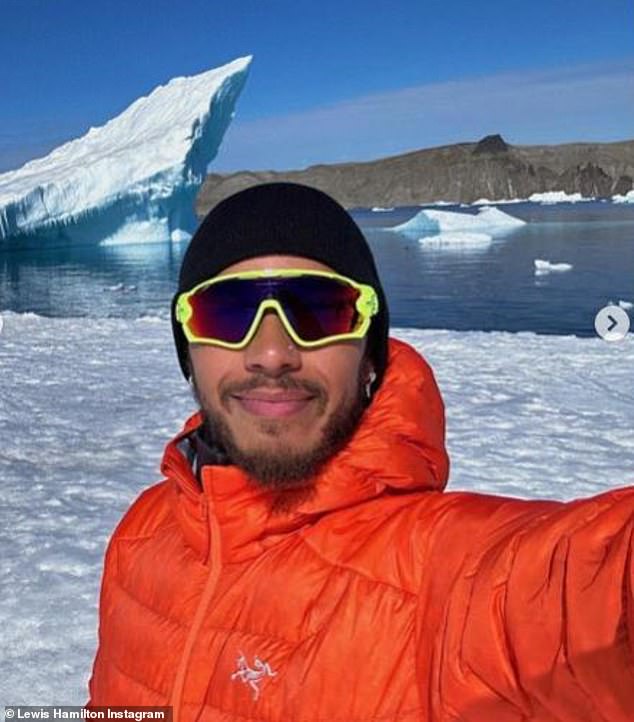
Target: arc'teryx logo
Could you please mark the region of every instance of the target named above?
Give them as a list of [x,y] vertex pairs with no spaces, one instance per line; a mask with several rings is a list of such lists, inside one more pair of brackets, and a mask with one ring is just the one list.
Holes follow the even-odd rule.
[[260,692],[259,685],[264,677],[268,676],[272,677],[278,674],[271,669],[269,664],[263,661],[256,655],[254,659],[253,668],[249,666],[247,659],[244,653],[240,652],[237,660],[238,670],[231,675],[232,682],[239,678],[243,684],[247,684],[252,688],[254,702],[258,700]]

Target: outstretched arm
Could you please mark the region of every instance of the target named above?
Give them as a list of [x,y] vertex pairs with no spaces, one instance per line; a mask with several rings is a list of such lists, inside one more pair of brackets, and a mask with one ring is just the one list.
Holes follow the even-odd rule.
[[634,489],[623,489],[590,499],[568,503],[520,501],[473,495],[447,495],[449,508],[432,537],[445,537],[444,553],[439,546],[434,554],[440,577],[434,581],[427,573],[421,588],[418,671],[430,720],[469,722],[631,722],[634,718],[634,605],[632,553],[634,522]]

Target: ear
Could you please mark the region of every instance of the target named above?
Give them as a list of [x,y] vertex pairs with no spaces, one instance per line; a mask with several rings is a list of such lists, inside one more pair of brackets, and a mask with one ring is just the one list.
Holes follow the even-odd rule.
[[374,369],[374,364],[371,358],[366,354],[362,360],[361,367],[361,377],[366,381],[376,379],[376,373]]
[[372,397],[373,391],[372,386],[376,378],[376,373],[372,361],[366,357],[362,364],[362,374],[361,378],[363,379],[364,390],[367,401],[369,403]]

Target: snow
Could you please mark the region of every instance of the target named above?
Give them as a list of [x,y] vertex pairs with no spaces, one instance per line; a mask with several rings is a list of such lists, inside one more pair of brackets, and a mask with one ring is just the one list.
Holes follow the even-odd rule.
[[634,203],[634,189],[623,195],[614,195],[611,200],[615,203]]
[[544,204],[573,203],[597,200],[593,197],[585,197],[580,193],[576,193],[570,194],[564,191],[549,191],[547,192],[537,192],[532,194],[527,198],[502,199],[492,200],[484,198],[474,201],[472,205],[476,206],[483,205],[495,205],[510,204],[530,202]]
[[527,199],[531,202],[546,204],[567,203],[574,203],[584,201],[591,201],[596,199],[590,197],[584,198],[581,193],[569,194],[563,191],[550,191],[552,192],[534,193]]
[[110,239],[112,243],[166,240],[192,230],[196,222],[193,211],[194,199],[233,115],[235,104],[245,82],[251,58],[245,57],[195,76],[176,78],[138,99],[119,115],[101,127],[91,129],[82,137],[60,146],[43,158],[31,161],[20,168],[0,175],[0,249],[10,237],[15,244],[23,236],[35,234],[78,241]]
[[553,272],[565,272],[572,269],[574,265],[567,263],[553,263],[544,259],[534,259],[535,273],[537,275],[541,275]]
[[[4,490],[0,517],[0,620],[3,642],[0,658],[0,704],[80,704],[86,701],[86,688],[96,644],[97,600],[105,544],[117,520],[140,491],[160,478],[158,466],[164,445],[195,406],[178,368],[168,320],[153,317],[136,320],[44,317],[6,312],[0,343],[0,476]],[[634,335],[610,345],[599,339],[502,333],[400,330],[393,334],[415,345],[431,363],[446,403],[448,444],[452,462],[450,489],[472,489],[515,496],[571,499],[634,483],[634,399],[630,374],[634,363]]]
[[419,239],[419,243],[423,248],[432,247],[473,248],[484,248],[489,246],[492,241],[492,236],[486,233],[470,232],[461,232],[457,231],[443,233],[431,236],[426,236]]
[[463,231],[480,233],[487,231],[491,233],[503,233],[509,230],[525,225],[525,221],[516,218],[496,208],[488,207],[482,207],[474,214],[440,210],[427,209],[419,211],[413,218],[399,225],[390,228],[389,230],[407,233],[417,233],[426,232],[432,234],[447,232],[458,232]]
[[508,204],[521,203],[526,201],[526,199],[503,199],[493,200],[482,198],[473,202],[472,205],[476,206],[483,205],[495,205]]

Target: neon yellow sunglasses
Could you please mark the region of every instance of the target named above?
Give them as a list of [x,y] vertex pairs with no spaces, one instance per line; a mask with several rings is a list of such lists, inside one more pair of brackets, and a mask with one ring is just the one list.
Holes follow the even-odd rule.
[[179,295],[177,299],[175,313],[189,342],[213,345],[235,350],[244,349],[253,338],[266,311],[270,309],[276,312],[290,338],[301,348],[315,348],[338,341],[363,338],[368,330],[373,316],[378,312],[379,304],[376,292],[371,286],[359,283],[333,272],[302,269],[283,268],[247,271],[212,278]]

